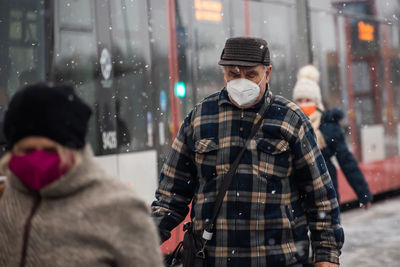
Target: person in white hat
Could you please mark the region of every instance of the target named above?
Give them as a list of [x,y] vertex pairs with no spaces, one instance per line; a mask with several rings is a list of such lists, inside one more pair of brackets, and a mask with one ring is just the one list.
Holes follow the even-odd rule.
[[339,123],[344,116],[343,111],[337,108],[330,110],[325,110],[322,103],[321,90],[318,84],[319,83],[320,73],[314,65],[307,65],[299,69],[297,76],[297,81],[293,90],[293,100],[303,111],[310,119],[316,135],[318,146],[323,155],[337,194],[339,201],[337,174],[336,168],[332,162],[331,158],[335,156],[347,180],[357,195],[361,206],[367,209],[371,206],[372,196],[362,173],[355,158],[349,150],[345,140],[345,136]]

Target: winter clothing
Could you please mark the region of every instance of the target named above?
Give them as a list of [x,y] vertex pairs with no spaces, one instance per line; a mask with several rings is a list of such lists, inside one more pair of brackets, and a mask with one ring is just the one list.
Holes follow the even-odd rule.
[[332,156],[336,156],[343,173],[357,195],[360,203],[372,202],[372,197],[367,184],[356,160],[349,150],[345,142],[345,136],[338,122],[345,116],[340,109],[334,109],[330,111],[325,111],[321,101],[321,91],[318,84],[320,75],[318,70],[313,65],[307,65],[300,69],[297,76],[298,80],[293,90],[293,100],[296,101],[300,99],[309,99],[315,102],[320,109],[309,116],[311,122],[317,137],[317,142],[326,162],[327,166],[339,200],[337,174],[336,168],[331,161]]
[[64,166],[60,169],[61,162],[61,158],[59,154],[52,151],[40,150],[35,150],[27,154],[21,155],[12,155],[8,164],[8,168],[26,185],[31,189],[35,191],[39,191],[42,188],[52,183],[60,178],[64,174],[69,170],[70,166]]
[[224,66],[230,65],[241,66],[256,66],[260,64],[268,66],[270,65],[270,55],[267,43],[265,40],[259,38],[245,37],[234,37],[228,39],[223,50],[218,64]]
[[5,111],[3,107],[0,107],[0,159],[7,151],[7,141],[5,137],[3,129],[4,127],[4,119]]
[[321,149],[326,147],[326,144],[325,139],[322,132],[320,131],[319,127],[321,123],[322,115],[322,113],[317,111],[315,112],[309,116],[310,120],[311,123],[315,132],[316,137],[318,146]]
[[79,149],[84,147],[88,121],[91,114],[91,110],[75,93],[72,86],[66,85],[53,86],[43,83],[37,83],[26,87],[22,89],[15,94],[10,102],[5,115],[4,124],[4,131],[9,148],[25,137],[32,136],[40,136],[47,137],[57,142],[66,147]]
[[297,81],[293,90],[293,100],[295,101],[302,98],[308,99],[312,100],[317,103],[321,103],[322,99],[320,89],[317,83],[311,80],[304,78],[302,78]]
[[[305,262],[308,256],[309,237],[307,233],[310,228],[316,262],[323,261],[338,263],[341,247],[344,240],[343,231],[339,223],[339,208],[335,193],[321,153],[316,144],[313,129],[308,119],[295,104],[278,95],[265,117],[260,129],[244,154],[220,210],[215,226],[214,237],[206,244],[210,266],[272,266],[276,267]],[[184,121],[161,173],[159,187],[156,193],[156,200],[152,205],[152,214],[158,226],[163,241],[169,238],[169,232],[185,218],[188,212],[188,205],[192,201],[191,217],[196,232],[200,234],[210,218],[221,181],[249,135],[254,121],[262,107],[271,101],[272,93],[268,90],[260,102],[248,109],[240,109],[233,105],[225,89],[204,99],[187,116]]]
[[298,73],[297,74],[297,79],[299,79],[303,78],[311,80],[318,84],[320,80],[320,73],[316,67],[312,65],[306,65],[299,69]]
[[155,227],[148,214],[147,206],[140,200],[127,188],[114,179],[110,178],[94,160],[90,147],[85,147],[82,162],[59,179],[36,193],[30,190],[11,172],[7,171],[7,185],[0,203],[0,248],[0,266],[21,266],[21,262],[28,266],[163,266]]
[[0,181],[0,199],[2,195],[5,187],[5,181],[1,180]]
[[320,74],[318,70],[314,66],[310,65],[306,65],[299,70],[297,76],[297,81],[293,90],[293,101],[297,101],[299,99],[309,99],[320,105],[319,106],[321,109],[322,103],[321,91],[319,85]]
[[349,150],[346,143],[344,134],[340,126],[339,122],[344,116],[343,112],[338,108],[322,112],[320,128],[319,129],[323,136],[326,145],[320,147],[322,153],[324,157],[339,199],[338,189],[337,174],[336,168],[331,161],[332,156],[336,156],[341,169],[343,172],[347,180],[357,195],[360,203],[364,203],[371,202],[373,198],[363,175],[359,167],[357,162],[352,154]]

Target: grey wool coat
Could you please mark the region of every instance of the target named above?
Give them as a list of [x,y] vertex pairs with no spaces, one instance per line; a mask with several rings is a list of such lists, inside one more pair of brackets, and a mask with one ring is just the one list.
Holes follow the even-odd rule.
[[148,207],[127,188],[114,179],[110,178],[94,160],[90,147],[85,147],[82,163],[59,179],[36,193],[28,190],[20,180],[8,171],[6,188],[0,202],[0,266],[4,267],[27,266],[50,266],[54,267],[63,266],[125,266],[152,267],[163,266],[156,229],[148,213]]

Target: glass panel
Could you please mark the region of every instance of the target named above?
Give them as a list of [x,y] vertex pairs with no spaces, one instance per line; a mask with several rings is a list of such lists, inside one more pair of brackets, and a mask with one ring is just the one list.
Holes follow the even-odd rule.
[[314,63],[321,73],[320,82],[321,91],[324,105],[328,109],[338,106],[344,109],[342,98],[343,90],[340,85],[340,80],[341,76],[339,72],[339,64],[340,58],[339,49],[337,45],[339,41],[337,34],[337,30],[334,16],[324,11],[311,11],[311,22],[312,49],[314,56]]
[[[91,107],[94,113],[96,112],[95,89],[94,75],[95,71],[95,64],[97,64],[97,49],[95,36],[95,32],[92,30],[77,29],[65,30],[59,29],[58,33],[55,37],[55,56],[53,70],[54,68],[54,79],[58,82],[70,82],[74,84],[77,94],[81,96]],[[76,1],[71,1],[72,7],[65,4],[65,1],[61,1],[61,4],[57,6],[60,17],[58,17],[59,21],[67,21],[72,15],[77,22],[80,17],[87,19],[92,20],[91,9],[82,8],[77,14],[71,15],[72,9],[71,8],[81,4]],[[92,146],[96,154],[97,154],[101,145],[98,141],[96,130],[96,116],[92,114],[89,124],[89,128],[87,140]],[[87,3],[91,3],[89,0]]]
[[382,17],[388,19],[389,21],[394,19],[396,22],[396,13],[399,14],[400,12],[400,2],[397,0],[386,0],[384,1],[375,1],[376,11],[377,15],[380,17]]
[[74,83],[82,97],[89,103],[94,104],[94,86],[93,82],[94,66],[93,64],[96,59],[96,45],[94,35],[89,33],[76,31],[60,31],[60,47],[56,54],[56,62],[55,66],[56,72],[56,80],[62,82],[69,81]]
[[[206,96],[222,89],[224,82],[218,63],[226,38],[229,36],[229,28],[226,23],[227,17],[225,11],[229,7],[227,1],[215,0],[211,1],[197,0],[179,0],[177,3],[177,17],[180,28],[180,43],[184,45],[181,50],[178,49],[180,59],[179,72],[180,80],[187,81],[187,96],[181,100],[181,109],[183,116],[191,110],[195,104]],[[187,42],[181,37],[186,35]],[[184,44],[189,44],[192,46],[188,47]]]
[[83,0],[59,0],[59,6],[60,25],[61,27],[92,28],[93,22],[91,13],[93,8],[91,5],[91,1]]
[[332,0],[308,0],[309,7],[312,8],[329,9],[331,8],[332,4]]
[[119,0],[117,1],[110,1],[111,7],[111,13],[112,29],[111,33],[113,44],[114,70],[114,88],[116,92],[117,129],[118,149],[121,152],[127,152],[149,148],[154,146],[153,141],[154,134],[153,125],[153,114],[150,105],[150,100],[152,93],[149,81],[150,57],[147,12],[147,6],[145,1],[129,1]]
[[269,47],[271,58],[272,71],[270,81],[270,87],[273,93],[281,95],[289,99],[292,97],[292,90],[296,81],[296,74],[297,70],[296,65],[296,46],[292,39],[297,38],[296,31],[296,12],[295,5],[290,5],[262,3],[251,1],[250,8],[250,36],[258,36],[267,40]]
[[44,26],[45,12],[44,1],[15,0],[17,1],[0,1],[0,33],[2,37],[0,40],[0,108],[4,107],[13,93],[21,86],[40,80],[44,80],[45,68],[45,62],[44,51],[45,47],[44,30]]
[[[168,48],[167,44],[168,37],[166,5],[166,1],[152,0],[150,2],[150,16],[149,27],[151,55],[151,84],[155,91],[153,107],[154,111],[154,120],[157,126],[156,129],[155,136],[157,136],[156,141],[159,145],[158,151],[159,163],[159,170],[161,170],[162,163],[170,149],[171,138],[171,133],[169,123],[171,121],[169,85]],[[182,47],[182,49],[187,49],[187,45],[186,47]]]
[[396,134],[396,125],[400,122],[399,117],[399,113],[400,109],[399,104],[399,74],[395,72],[399,70],[398,65],[399,60],[398,53],[399,51],[397,47],[393,45],[393,39],[397,38],[397,25],[380,23],[378,28],[379,32],[379,41],[380,47],[379,54],[376,59],[377,61],[377,73],[379,78],[376,85],[380,93],[379,97],[382,104],[381,113],[382,119],[385,129],[386,156],[390,157],[398,154],[398,144],[396,140],[398,139],[399,133]]
[[[389,62],[390,66],[389,67],[390,71],[389,72],[389,83],[392,87],[392,97],[393,109],[389,113],[393,115],[393,125],[398,125],[400,122],[400,55],[392,52],[390,53]],[[389,52],[390,51],[399,51],[399,46],[400,42],[398,40],[400,26],[398,25],[391,26],[392,30],[392,36],[393,36]],[[398,139],[400,140],[400,132],[398,129],[396,134]],[[397,153],[400,154],[400,147],[398,147]],[[397,42],[394,42],[393,39],[397,40]]]
[[215,21],[199,20],[195,21],[195,34],[194,38],[197,55],[197,75],[196,88],[197,100],[199,100],[210,94],[214,93],[222,89],[224,83],[221,71],[218,62],[226,39],[229,35],[228,29],[223,26],[225,26],[222,20],[223,18],[219,21]]
[[44,53],[46,45],[44,36],[45,24],[45,10],[44,1],[16,0],[12,1],[0,1],[0,98],[0,158],[5,152],[5,138],[3,134],[2,128],[4,113],[7,104],[11,97],[20,87],[40,80],[44,80],[45,74],[45,58]]
[[358,97],[355,99],[356,119],[357,125],[363,126],[367,125],[371,125],[375,124],[375,118],[374,113],[375,115],[375,109],[373,99],[369,97]]
[[370,93],[371,91],[371,85],[370,70],[368,62],[362,61],[358,62],[354,62],[353,65],[353,81],[354,91],[356,94],[361,93]]

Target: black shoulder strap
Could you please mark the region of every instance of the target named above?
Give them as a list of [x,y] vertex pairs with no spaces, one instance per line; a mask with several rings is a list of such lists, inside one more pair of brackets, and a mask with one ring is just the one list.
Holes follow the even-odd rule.
[[275,97],[273,96],[268,104],[263,106],[262,110],[260,110],[261,116],[256,116],[255,125],[254,123],[250,135],[246,141],[244,146],[240,151],[238,155],[223,180],[218,194],[215,202],[212,217],[205,229],[203,236],[204,239],[209,240],[212,238],[212,234],[216,218],[218,214],[224,198],[227,190],[231,184],[232,180],[240,161],[243,155],[251,140],[255,135],[259,129],[263,121],[265,116],[272,105],[274,101]]

